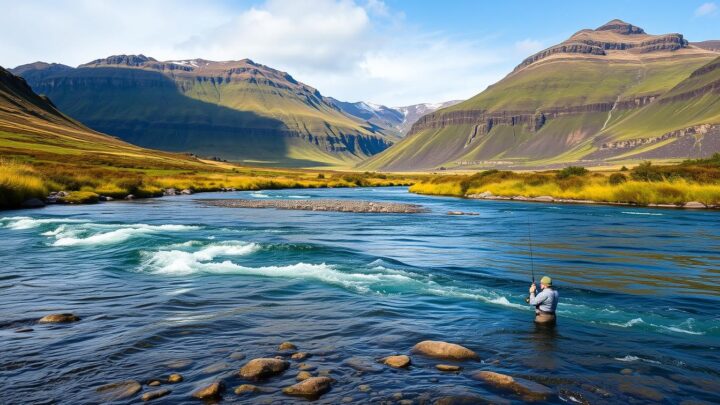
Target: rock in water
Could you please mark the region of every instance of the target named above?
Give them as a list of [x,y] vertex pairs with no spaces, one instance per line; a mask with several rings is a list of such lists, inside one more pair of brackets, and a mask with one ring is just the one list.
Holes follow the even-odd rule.
[[308,371],[301,371],[297,374],[296,379],[298,381],[303,381],[305,380],[313,377],[311,373]]
[[148,401],[162,397],[167,395],[171,393],[171,390],[167,389],[160,389],[158,390],[151,391],[144,393],[141,397],[142,401]]
[[249,379],[260,379],[270,377],[284,372],[289,366],[289,362],[283,360],[271,358],[258,358],[252,360],[247,363],[240,369],[239,374],[241,377]]
[[178,383],[183,381],[183,377],[182,375],[177,373],[172,373],[168,378],[168,382],[171,383]]
[[229,357],[233,360],[242,360],[246,357],[244,353],[240,352],[232,352]]
[[411,364],[411,360],[409,356],[405,355],[396,355],[392,356],[389,356],[383,359],[384,364],[394,368],[406,368]]
[[38,322],[41,323],[68,323],[75,322],[81,319],[75,315],[71,313],[62,313],[60,314],[53,314],[47,315],[41,318]]
[[305,352],[296,352],[298,353],[294,353],[291,357],[291,359],[296,360],[303,360],[309,357],[309,353]]
[[224,389],[224,384],[221,382],[215,382],[207,386],[201,388],[193,392],[192,395],[194,398],[201,399],[217,399],[221,398],[222,392]]
[[241,395],[247,393],[252,393],[259,392],[260,390],[257,386],[249,384],[243,384],[237,387],[236,387],[234,391],[236,395]]
[[328,377],[312,377],[303,381],[283,389],[283,393],[293,396],[301,396],[309,398],[317,398],[325,393],[330,389],[333,379]]
[[142,388],[141,384],[134,380],[128,380],[107,384],[96,388],[96,392],[100,393],[105,402],[115,401],[131,397],[138,393]]
[[413,347],[412,351],[418,353],[428,356],[438,358],[454,360],[463,360],[476,359],[479,357],[475,352],[460,345],[439,341],[433,341],[428,340],[418,343]]
[[279,350],[283,351],[290,350],[297,350],[297,348],[293,343],[289,342],[284,342],[279,345]]
[[543,401],[553,394],[553,391],[549,388],[533,381],[522,379],[499,373],[488,371],[480,371],[473,376],[474,378],[486,381],[488,383],[499,388],[511,390],[520,395],[527,401]]
[[450,372],[457,372],[461,370],[461,366],[442,364],[437,364],[436,367],[439,371]]

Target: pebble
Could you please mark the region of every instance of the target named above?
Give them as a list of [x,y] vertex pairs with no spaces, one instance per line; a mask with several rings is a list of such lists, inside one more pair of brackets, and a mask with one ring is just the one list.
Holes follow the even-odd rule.
[[439,371],[450,372],[457,372],[461,370],[461,366],[442,364],[437,364],[436,367]]
[[270,377],[282,373],[289,367],[289,363],[283,360],[270,358],[258,358],[249,361],[240,369],[239,374],[242,378],[257,379]]
[[312,377],[312,375],[310,372],[306,371],[301,371],[297,374],[296,379],[298,381],[302,381]]
[[105,401],[115,401],[133,396],[139,392],[142,388],[141,384],[134,380],[127,380],[118,382],[106,384],[96,388],[96,392],[100,393],[104,400]]
[[383,359],[384,364],[394,368],[406,368],[411,364],[411,360],[409,356],[405,355],[397,355],[393,356],[389,356]]
[[260,391],[260,390],[257,386],[249,384],[243,384],[239,386],[234,389],[235,394],[239,395],[247,393],[255,393]]
[[158,390],[150,391],[145,393],[141,396],[141,400],[146,402],[155,399],[160,398],[167,395],[171,393],[171,389],[160,389]]
[[168,382],[171,383],[177,383],[182,382],[184,378],[183,377],[181,374],[177,373],[172,373],[168,378]]
[[310,398],[316,398],[324,394],[330,389],[333,379],[328,377],[312,377],[303,381],[283,389],[283,394],[295,396],[302,396]]
[[309,358],[309,353],[307,352],[296,352],[298,353],[294,353],[291,357],[291,359],[296,360],[302,360],[307,358],[308,356]]
[[201,399],[217,399],[221,398],[222,392],[224,389],[224,384],[221,382],[215,382],[211,384],[203,387],[193,392],[192,395],[194,398]]

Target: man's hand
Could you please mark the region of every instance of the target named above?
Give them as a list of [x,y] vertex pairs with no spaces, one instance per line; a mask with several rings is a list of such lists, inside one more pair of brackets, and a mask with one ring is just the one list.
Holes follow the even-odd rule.
[[533,285],[532,283],[529,289],[529,291],[531,294],[535,292],[536,290],[536,286],[533,282]]

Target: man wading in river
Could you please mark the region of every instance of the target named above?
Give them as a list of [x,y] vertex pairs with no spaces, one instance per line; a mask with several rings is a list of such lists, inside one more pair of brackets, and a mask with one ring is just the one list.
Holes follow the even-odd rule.
[[535,322],[542,324],[554,324],[556,321],[556,316],[555,314],[558,301],[558,292],[552,288],[552,279],[545,275],[541,280],[541,292],[536,295],[536,287],[535,283],[531,284],[529,291],[530,293],[529,304],[536,307],[536,313]]

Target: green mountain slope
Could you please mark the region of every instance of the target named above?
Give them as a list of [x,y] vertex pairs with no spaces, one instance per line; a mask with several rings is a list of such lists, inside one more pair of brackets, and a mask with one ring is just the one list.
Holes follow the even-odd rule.
[[122,55],[97,60],[73,69],[59,65],[37,64],[18,67],[14,70],[26,78],[35,91],[49,96],[64,112],[94,129],[114,135],[137,145],[172,151],[188,151],[207,156],[289,166],[347,166],[387,148],[395,140],[366,123],[345,114],[331,104],[316,90],[293,79],[290,75],[250,61],[214,62],[200,59],[162,62],[144,56]]
[[[648,129],[632,131],[630,123],[643,120],[629,121],[630,117],[659,104],[663,96],[671,94],[695,72],[716,58],[717,52],[689,45],[680,34],[650,35],[637,27],[618,20],[614,20],[594,30],[581,30],[566,41],[527,58],[503,79],[469,100],[424,116],[415,124],[407,137],[388,150],[370,159],[360,166],[366,169],[405,170],[426,170],[440,167],[461,168],[496,167],[539,167],[581,162],[585,164],[600,164],[625,155],[627,151],[610,151],[606,143],[623,138],[652,138],[662,135]],[[695,125],[699,120],[678,113],[678,119],[671,126],[669,117],[658,117],[657,129],[669,130]],[[669,151],[663,158],[688,156],[688,151]],[[711,112],[699,119],[705,123],[714,123]],[[677,100],[685,105],[690,99]]]

